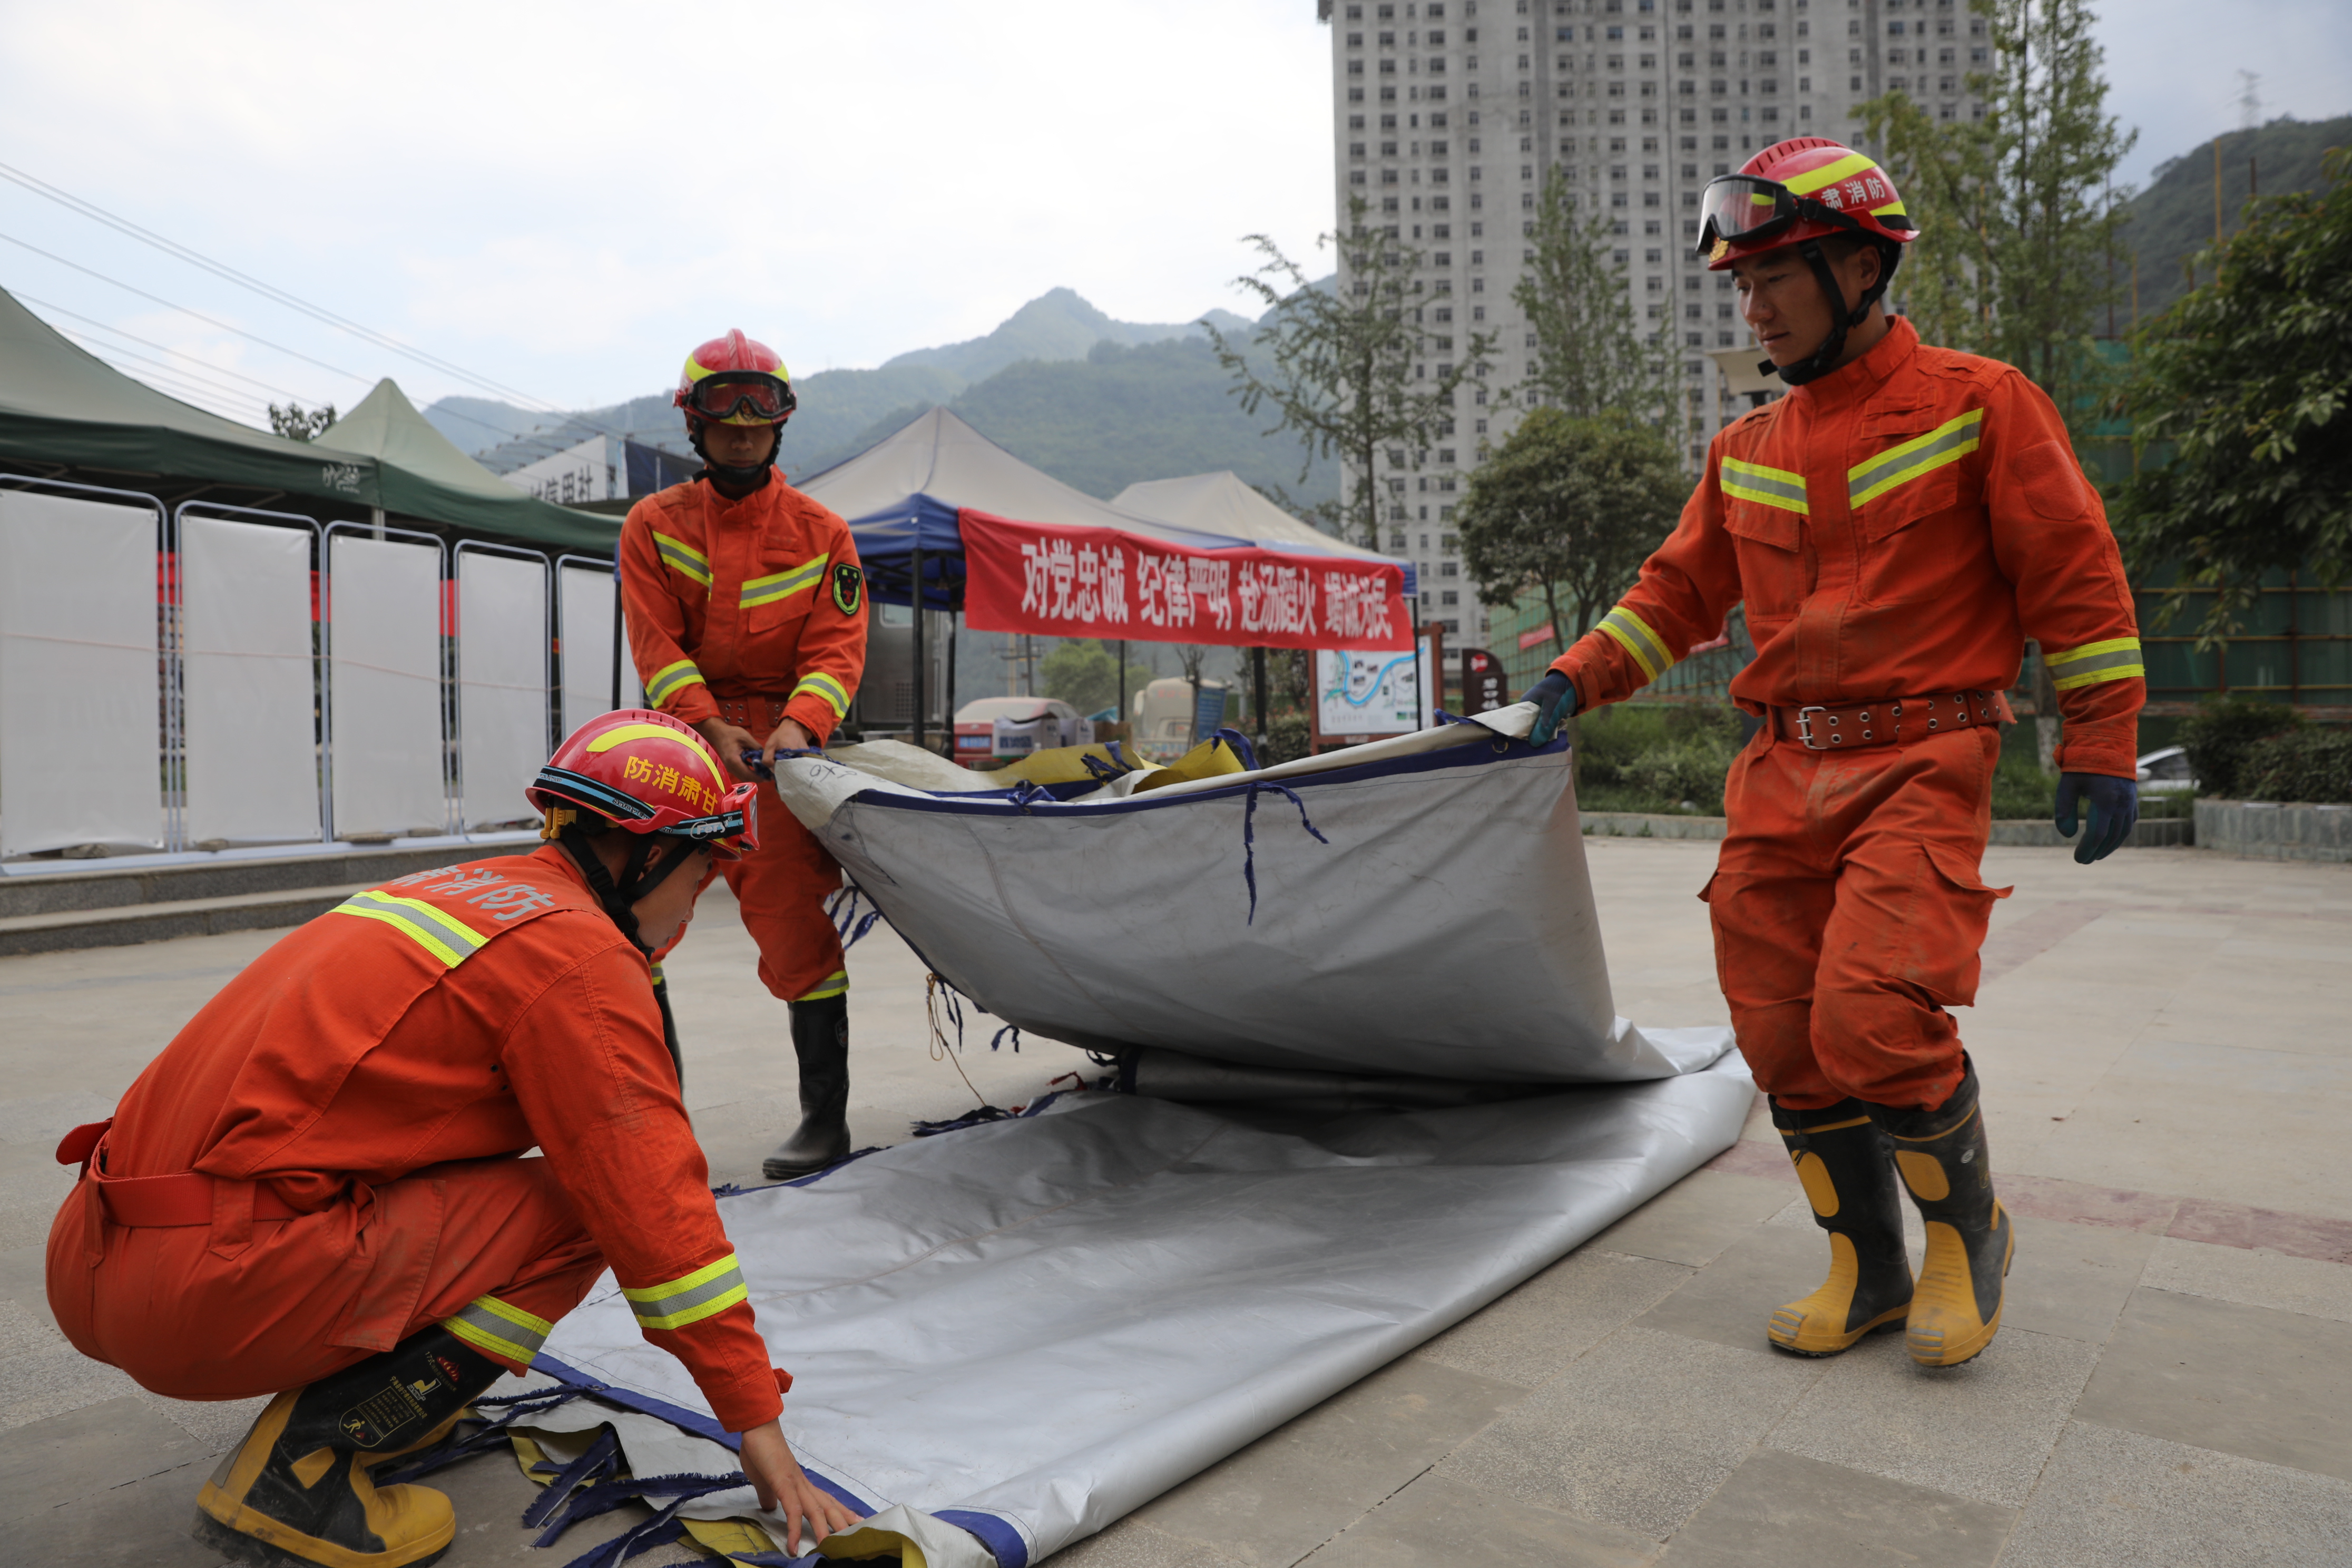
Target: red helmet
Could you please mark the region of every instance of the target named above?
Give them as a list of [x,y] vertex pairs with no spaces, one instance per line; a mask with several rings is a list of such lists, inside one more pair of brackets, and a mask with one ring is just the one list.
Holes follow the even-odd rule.
[[1856,233],[1895,245],[1906,244],[1917,235],[1893,182],[1874,160],[1828,139],[1807,137],[1781,142],[1754,155],[1737,174],[1717,176],[1705,189],[1700,244],[1711,270],[1723,270],[1738,260],[1808,240]]
[[735,329],[698,347],[687,359],[672,402],[686,410],[690,426],[698,420],[740,425],[778,426],[784,423],[797,405],[782,357],[772,349]]
[[651,710],[621,710],[592,720],[569,736],[527,792],[527,799],[548,818],[542,836],[555,837],[577,812],[586,811],[629,833],[671,837],[710,847],[723,859],[735,859],[758,847],[754,784],[729,783],[717,753],[700,735],[677,718]]

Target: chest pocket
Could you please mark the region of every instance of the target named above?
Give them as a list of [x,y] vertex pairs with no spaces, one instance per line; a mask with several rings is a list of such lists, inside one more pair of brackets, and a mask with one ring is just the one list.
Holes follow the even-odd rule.
[[1846,474],[1847,498],[1860,536],[1866,543],[1883,541],[1927,517],[1958,510],[1963,501],[1964,459],[1979,448],[1984,410],[1976,408],[1938,423],[1937,409],[1880,411],[1867,421],[1863,446],[1867,455]]
[[1722,461],[1718,478],[1725,500],[1725,527],[1735,539],[1743,596],[1752,615],[1769,620],[1793,616],[1807,590],[1803,531],[1809,510],[1806,482],[1802,474],[1727,457]]
[[747,579],[740,587],[740,603],[746,630],[756,635],[804,620],[827,578],[832,560],[825,553],[794,563],[769,554],[762,562],[762,574]]

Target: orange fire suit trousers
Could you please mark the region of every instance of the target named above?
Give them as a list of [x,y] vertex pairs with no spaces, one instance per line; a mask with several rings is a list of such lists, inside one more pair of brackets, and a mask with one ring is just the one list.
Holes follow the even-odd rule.
[[[841,868],[782,803],[772,783],[761,782],[758,796],[759,848],[750,856],[717,866],[737,900],[743,923],[760,950],[759,977],[775,997],[789,1002],[838,994],[846,989],[845,961],[839,935],[823,905],[842,884]],[[764,740],[784,718],[783,700],[775,699],[721,700],[721,717]]]
[[551,1165],[541,1158],[468,1161],[425,1167],[404,1178],[353,1192],[327,1209],[286,1219],[241,1219],[217,1194],[247,1184],[226,1183],[217,1189],[213,1226],[121,1226],[104,1215],[94,1182],[86,1177],[61,1208],[47,1245],[49,1299],[60,1328],[76,1348],[130,1374],[141,1386],[175,1399],[223,1400],[270,1394],[321,1379],[488,1298],[551,1324],[577,1306],[605,1265]]
[[1759,1086],[1790,1110],[1822,1110],[1849,1097],[1883,1106],[1936,1108],[1959,1085],[1963,1048],[1949,1007],[1973,1005],[1991,904],[2010,890],[1987,889],[1979,877],[2000,737],[1990,725],[1873,749],[1824,753],[1764,730],[1733,763],[1726,785],[1728,827],[1716,873],[1700,896],[1709,904],[1720,980],[1741,1049]]

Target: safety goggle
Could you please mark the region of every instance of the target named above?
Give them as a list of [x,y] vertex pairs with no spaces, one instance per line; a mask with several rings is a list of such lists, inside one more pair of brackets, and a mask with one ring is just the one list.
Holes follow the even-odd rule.
[[1781,184],[1750,175],[1734,174],[1715,177],[1705,189],[1701,201],[1702,215],[1699,250],[1710,251],[1717,242],[1749,243],[1769,238],[1791,226],[1802,216],[1851,225],[1851,221],[1821,203],[1795,195]]
[[760,847],[757,822],[757,785],[749,783],[736,784],[721,799],[719,811],[673,824],[656,830],[659,836],[683,837],[730,858],[750,854]]
[[687,407],[709,419],[724,421],[748,418],[771,422],[782,420],[796,408],[796,396],[784,380],[765,372],[720,372],[696,381],[687,395]]

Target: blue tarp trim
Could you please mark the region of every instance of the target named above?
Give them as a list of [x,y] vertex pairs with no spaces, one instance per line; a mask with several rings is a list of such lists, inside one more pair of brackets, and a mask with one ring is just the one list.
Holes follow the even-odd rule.
[[1025,1568],[1030,1560],[1027,1542],[1015,1527],[999,1516],[976,1510],[941,1510],[932,1516],[963,1529],[978,1538],[997,1559],[1002,1568]]

